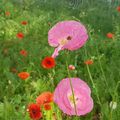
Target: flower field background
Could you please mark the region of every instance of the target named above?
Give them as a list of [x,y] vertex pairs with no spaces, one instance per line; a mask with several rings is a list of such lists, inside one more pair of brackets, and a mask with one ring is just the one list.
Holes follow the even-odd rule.
[[[120,1],[118,0],[50,0],[0,0],[0,120],[40,120],[38,119],[45,120],[119,120],[120,118],[120,21]],[[91,91],[91,96],[93,100],[94,105],[92,110],[87,114],[79,116],[75,115],[71,116],[67,114],[59,108],[59,104],[55,104],[52,99],[54,91],[59,83],[65,78],[79,78],[83,80],[90,87]],[[88,39],[85,44],[81,48],[74,51],[65,50],[61,50],[55,60],[51,56],[49,59],[45,57],[52,55],[55,49],[48,44],[48,33],[51,28],[57,23],[61,21],[65,21],[67,20],[72,20],[80,22],[84,25],[87,30],[88,35]],[[31,116],[30,110],[35,108],[39,112],[40,108],[35,104],[36,102],[40,104],[41,100],[45,97],[42,96],[49,97],[50,104],[43,104],[44,110],[37,115],[37,119],[33,119],[33,113],[36,114],[33,110]],[[53,64],[50,66],[46,66],[45,60],[47,59]],[[61,93],[64,91],[61,89]]]

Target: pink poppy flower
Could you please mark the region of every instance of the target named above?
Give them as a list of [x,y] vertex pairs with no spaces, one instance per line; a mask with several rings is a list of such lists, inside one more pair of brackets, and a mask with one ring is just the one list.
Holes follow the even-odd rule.
[[58,85],[55,90],[54,95],[54,101],[59,107],[63,112],[69,115],[75,115],[79,116],[84,115],[90,112],[93,108],[93,101],[91,97],[91,91],[89,87],[85,82],[78,78],[71,78],[72,86],[73,88],[75,101],[77,114],[76,114],[75,110],[73,97],[71,89],[70,84],[69,78],[66,78],[62,80]]
[[58,56],[60,50],[62,50],[66,49],[71,50],[71,51],[76,50],[83,46],[88,38],[88,36],[86,28],[79,22],[72,20],[70,21],[63,21],[58,23],[49,30],[48,35],[48,42],[50,46],[55,47],[56,47],[56,48],[52,56],[52,57],[56,58],[54,57]]

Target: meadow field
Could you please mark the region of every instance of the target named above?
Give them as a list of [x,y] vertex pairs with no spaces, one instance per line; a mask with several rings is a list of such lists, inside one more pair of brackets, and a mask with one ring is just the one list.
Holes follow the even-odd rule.
[[[120,120],[120,0],[0,0],[0,120]],[[59,55],[55,57],[51,57],[55,49],[55,46],[50,45],[49,31],[58,23],[58,24],[62,21],[73,21],[78,24],[81,23],[87,30],[86,37],[88,34],[88,38],[80,48],[75,50],[64,49],[59,51]],[[80,97],[80,109],[77,109],[78,107],[76,103],[77,99],[75,100],[77,92],[84,93],[82,97]],[[74,92],[76,88],[74,85],[81,81],[80,87],[81,91]],[[70,85],[62,83],[64,78],[69,78]],[[71,90],[71,97],[66,93],[66,89],[70,86]],[[62,41],[60,44],[64,45],[66,41]],[[69,42],[72,38],[68,36]],[[67,99],[68,104],[63,100]],[[82,89],[81,83],[85,88]],[[81,35],[78,39],[82,39]],[[48,59],[48,63],[46,63],[46,59]],[[86,105],[90,102],[91,105]],[[83,111],[88,110],[87,113]],[[74,31],[76,35],[77,31]],[[69,96],[66,98],[63,96]],[[64,28],[62,32],[64,33]],[[73,44],[73,46],[77,44]]]

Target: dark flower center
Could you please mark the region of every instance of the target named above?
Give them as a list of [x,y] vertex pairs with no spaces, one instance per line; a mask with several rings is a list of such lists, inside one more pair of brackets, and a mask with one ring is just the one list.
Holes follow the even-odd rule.
[[67,40],[71,40],[72,38],[73,37],[69,36],[68,35]]
[[32,112],[34,114],[38,113],[37,112],[37,111],[33,109]]
[[49,59],[47,62],[48,65],[51,65],[51,61]]

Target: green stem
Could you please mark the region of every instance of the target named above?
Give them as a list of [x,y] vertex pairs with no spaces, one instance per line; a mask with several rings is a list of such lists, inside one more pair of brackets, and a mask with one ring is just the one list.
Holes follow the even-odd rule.
[[74,92],[71,79],[70,72],[68,68],[68,64],[66,60],[66,62],[67,70],[69,78],[70,85],[72,93],[73,101],[75,110],[76,116],[77,114],[77,110],[76,105]]
[[[105,83],[109,91],[109,88],[105,74],[103,69],[102,66],[99,55],[98,50],[97,48],[98,60],[100,67],[102,73],[104,78]],[[110,91],[109,92],[110,94]]]
[[120,81],[118,81],[115,89],[113,99],[116,97],[116,93],[118,88],[120,84]]
[[95,89],[96,93],[96,96],[98,100],[100,106],[101,106],[100,97],[99,99],[98,91],[97,90],[94,82],[92,77],[88,64],[87,66],[87,70],[92,84],[94,89]]
[[54,68],[52,72],[53,76],[51,79],[52,79],[52,84],[55,89],[54,77],[55,75],[55,70]]
[[[98,91],[97,90],[94,82],[92,76],[88,65],[85,66],[87,66],[87,70],[92,84],[94,89],[95,89],[96,93],[96,96],[98,100],[99,105],[101,106],[100,97],[99,99]],[[85,55],[87,56],[86,46],[85,49]]]
[[[110,89],[109,91],[109,86],[107,82],[107,79],[104,72],[100,59],[98,49],[97,50],[98,58],[98,62],[100,66],[100,68],[104,78],[104,81],[108,90],[108,91],[111,95]],[[113,102],[114,100],[116,95],[116,91],[119,85],[119,83],[120,81],[119,81],[115,89],[115,90],[113,98]],[[108,119],[112,120],[112,114],[113,110],[111,108],[110,111],[110,118]]]
[[52,73],[53,74],[49,74],[49,79],[50,77],[51,85],[54,87],[52,87],[54,91],[55,86],[53,77],[55,74],[55,70],[53,68]]

